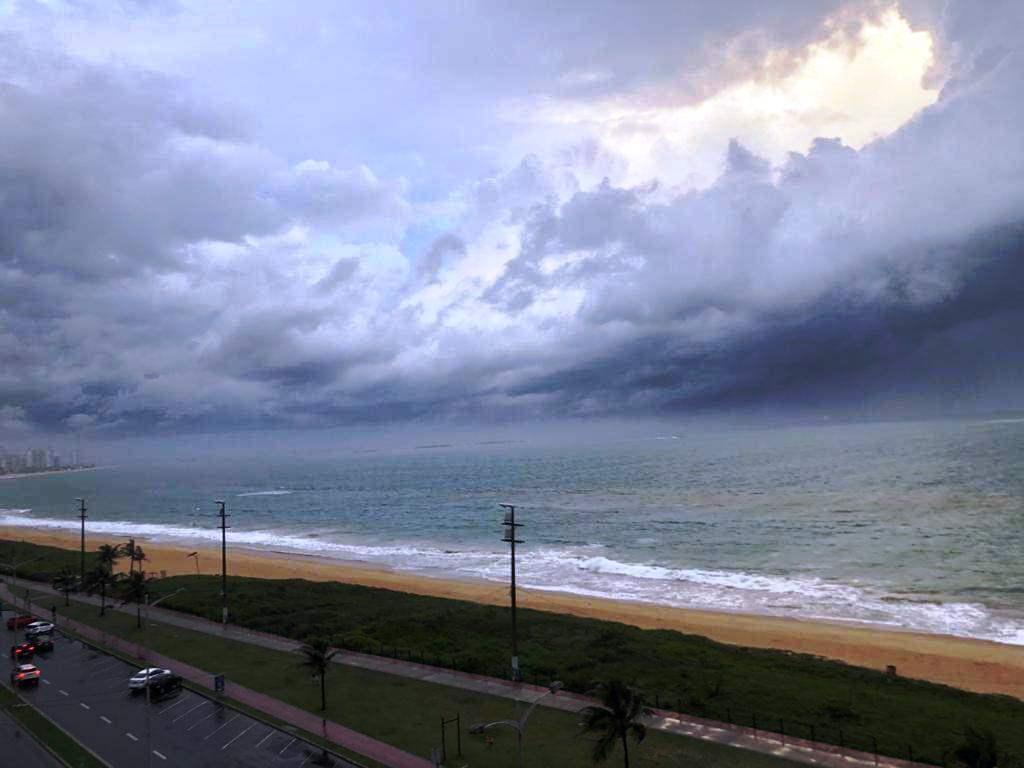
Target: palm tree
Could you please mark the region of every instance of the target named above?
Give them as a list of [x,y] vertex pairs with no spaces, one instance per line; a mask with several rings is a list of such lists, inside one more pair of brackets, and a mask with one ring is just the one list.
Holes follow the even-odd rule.
[[122,553],[121,547],[104,544],[99,546],[97,550],[97,562],[94,568],[86,574],[85,585],[86,591],[90,594],[100,593],[101,597],[100,616],[105,616],[105,601],[108,590],[116,584],[118,577],[114,575],[113,570]]
[[130,562],[130,569],[129,573],[135,572],[135,564],[138,563],[140,571],[142,566],[142,562],[147,559],[143,549],[139,546],[134,544],[134,539],[127,544],[123,545],[120,549],[122,555],[129,558]]
[[311,670],[315,676],[319,676],[321,691],[321,711],[326,710],[326,675],[332,660],[338,651],[330,648],[328,641],[322,638],[312,638],[300,647],[299,652],[305,657],[300,665]]
[[134,602],[137,608],[137,628],[142,629],[141,609],[142,604],[146,599],[152,578],[146,576],[145,572],[141,570],[132,572],[120,582],[120,591],[123,605]]
[[606,760],[611,754],[617,742],[621,742],[624,755],[624,767],[629,768],[628,736],[631,736],[636,743],[642,742],[646,734],[646,728],[642,720],[653,713],[647,706],[643,693],[630,687],[619,680],[613,680],[599,685],[596,692],[601,704],[586,707],[581,710],[583,730],[587,732],[597,732],[599,737],[593,748],[593,759],[594,763]]
[[109,568],[101,563],[97,563],[92,569],[86,573],[85,582],[84,586],[87,593],[91,595],[99,593],[101,597],[100,614],[101,618],[105,615],[106,599],[108,592],[117,584],[120,579],[119,575],[113,574]]
[[65,607],[70,605],[69,594],[75,589],[78,584],[79,578],[77,572],[69,567],[63,567],[53,580],[53,588],[57,590],[63,594],[65,598]]

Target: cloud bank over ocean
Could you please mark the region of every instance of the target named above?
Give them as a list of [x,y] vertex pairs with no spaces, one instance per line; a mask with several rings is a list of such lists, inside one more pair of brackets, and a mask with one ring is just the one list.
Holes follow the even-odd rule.
[[[369,7],[345,19],[310,9],[285,21],[266,8],[132,6],[116,12],[88,5],[49,9],[15,3],[0,28],[0,436],[79,429],[116,433],[338,424],[425,419],[657,414],[740,408],[803,408],[943,412],[1024,407],[1020,285],[1024,244],[1024,51],[1024,12],[1018,3],[835,2],[714,11],[701,4],[664,4],[639,17],[620,4],[598,5],[587,19],[563,6],[520,9],[482,6],[428,18],[413,4],[387,24]],[[897,85],[870,81],[875,50],[899,53],[913,77]],[[794,124],[835,132],[804,137]],[[551,51],[525,60],[519,50]]]

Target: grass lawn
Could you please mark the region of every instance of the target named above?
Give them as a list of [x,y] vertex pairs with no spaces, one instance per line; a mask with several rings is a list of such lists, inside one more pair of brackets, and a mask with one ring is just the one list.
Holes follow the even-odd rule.
[[[881,753],[942,764],[950,751],[962,744],[966,727],[994,732],[1002,751],[1024,756],[1024,702],[1007,696],[975,694],[940,685],[902,678],[890,679],[880,672],[805,655],[732,646],[667,630],[645,630],[623,624],[523,609],[519,614],[520,660],[530,682],[563,681],[569,690],[587,692],[595,681],[617,677],[645,690],[650,699],[685,712],[750,725],[755,714],[760,727],[871,751],[875,743]],[[504,677],[508,653],[509,613],[503,608],[345,584],[233,577],[228,580],[233,623],[298,639],[321,635],[340,647],[424,661]],[[220,617],[220,579],[213,576],[178,576],[159,581],[153,591],[164,595],[183,586],[185,590],[162,605],[216,620]],[[78,553],[26,544],[0,541],[0,560],[18,560],[35,555],[41,558],[21,571],[23,576],[44,578]]]
[[[514,731],[493,729],[494,746],[488,746],[483,737],[467,734],[471,724],[515,717],[515,704],[507,700],[386,674],[339,666],[328,677],[328,718],[423,757],[440,744],[440,717],[461,714],[463,757],[456,758],[454,726],[448,731],[449,766],[489,766],[513,768],[516,764]],[[298,656],[153,622],[145,638],[135,626],[135,617],[114,611],[100,620],[97,607],[72,601],[70,609],[58,602],[58,612],[133,641],[143,641],[155,651],[207,670],[225,674],[228,679],[314,712],[319,708],[319,687],[299,665]],[[793,768],[794,764],[781,759],[659,732],[651,731],[643,744],[631,752],[631,766],[737,766],[741,768]],[[539,768],[583,768],[592,764],[589,758],[590,741],[579,735],[577,715],[538,707],[530,718],[525,741],[525,764]],[[33,593],[33,598],[46,604],[54,601],[53,595]]]
[[103,764],[95,758],[70,736],[30,706],[24,706],[21,698],[4,685],[0,684],[0,706],[23,727],[34,734],[40,741],[44,743],[69,765],[78,768],[104,768]]

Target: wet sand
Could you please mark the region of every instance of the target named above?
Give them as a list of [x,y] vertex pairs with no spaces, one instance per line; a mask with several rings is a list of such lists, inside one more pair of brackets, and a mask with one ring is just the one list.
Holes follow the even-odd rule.
[[[621,622],[645,628],[664,628],[707,637],[725,643],[806,653],[880,670],[895,664],[900,675],[942,683],[973,691],[1009,694],[1024,699],[1024,647],[950,636],[928,634],[836,622],[795,619],[724,612],[702,611],[520,588],[517,594],[520,607]],[[267,552],[234,548],[229,550],[228,573],[234,575],[279,579],[294,578],[365,585],[419,594],[501,605],[508,604],[507,586],[490,582],[440,579],[367,565],[281,552]],[[137,541],[147,554],[146,571],[171,575],[196,573],[196,558],[186,556],[197,550],[200,573],[220,573],[220,549],[208,546],[196,549],[146,541],[140,537]],[[70,532],[34,531],[24,528],[0,528],[0,538],[78,549],[78,535]],[[101,543],[121,543],[125,540],[87,536],[87,548],[93,551]]]

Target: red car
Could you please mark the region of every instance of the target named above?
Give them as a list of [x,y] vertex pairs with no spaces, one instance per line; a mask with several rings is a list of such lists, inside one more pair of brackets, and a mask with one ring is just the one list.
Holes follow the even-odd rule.
[[34,655],[36,651],[36,647],[33,643],[25,642],[11,646],[11,659],[17,661],[22,659],[26,660],[31,659]]
[[23,664],[15,667],[11,672],[11,682],[15,687],[32,686],[38,685],[39,680],[41,677],[41,672],[36,666],[29,664]]
[[35,621],[34,617],[26,614],[12,617],[7,620],[6,625],[8,630],[15,630],[23,628]]

